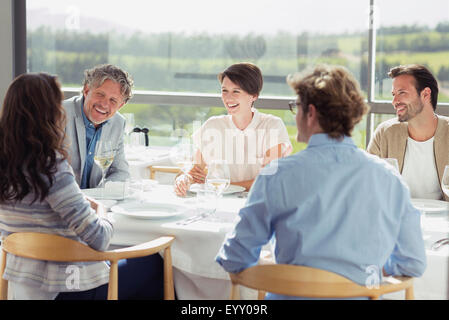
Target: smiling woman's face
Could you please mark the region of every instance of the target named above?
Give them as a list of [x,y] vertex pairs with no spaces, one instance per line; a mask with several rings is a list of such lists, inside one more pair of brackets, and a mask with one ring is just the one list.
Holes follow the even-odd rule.
[[223,103],[227,110],[229,115],[234,115],[243,112],[251,112],[251,108],[253,103],[257,98],[257,96],[252,95],[243,90],[240,86],[231,81],[228,77],[224,77],[222,83],[221,89],[222,99]]
[[114,116],[117,111],[124,105],[123,97],[120,90],[120,84],[111,80],[105,80],[102,85],[96,88],[88,88],[87,86],[83,89],[84,101],[84,112],[87,118],[96,126],[104,122]]

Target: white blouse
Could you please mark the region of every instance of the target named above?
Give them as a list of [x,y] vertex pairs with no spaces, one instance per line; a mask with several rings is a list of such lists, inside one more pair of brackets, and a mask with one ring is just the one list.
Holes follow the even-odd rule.
[[194,133],[192,137],[194,145],[199,149],[206,164],[214,160],[226,160],[229,165],[230,170],[231,182],[237,182],[251,180],[257,176],[263,165],[263,160],[265,155],[268,150],[280,144],[282,145],[280,158],[289,155],[293,149],[284,122],[278,117],[273,115],[262,113],[253,108],[253,118],[249,125],[243,131],[236,127],[230,115],[214,116],[210,118]]

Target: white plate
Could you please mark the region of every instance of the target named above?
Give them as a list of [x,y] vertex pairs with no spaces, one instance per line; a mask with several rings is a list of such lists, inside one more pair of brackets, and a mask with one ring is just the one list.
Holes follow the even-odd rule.
[[416,199],[411,199],[412,204],[419,210],[421,211],[428,212],[448,212],[449,210],[449,206],[448,202],[438,200],[426,199],[420,199],[414,198]]
[[[224,190],[223,194],[231,194],[239,192],[245,191],[245,188],[241,186],[230,184],[226,190]],[[201,188],[201,185],[199,184],[192,184],[189,190],[190,191],[194,193],[196,193],[199,188]]]
[[171,217],[179,215],[184,213],[185,209],[183,207],[176,205],[164,203],[136,202],[129,202],[122,204],[113,206],[111,209],[112,212],[117,213],[136,218],[143,219],[159,219]]

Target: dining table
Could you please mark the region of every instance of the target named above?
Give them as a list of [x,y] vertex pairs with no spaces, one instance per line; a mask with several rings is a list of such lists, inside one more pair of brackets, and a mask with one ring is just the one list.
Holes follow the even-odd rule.
[[[108,210],[108,217],[114,226],[114,233],[111,243],[111,248],[134,245],[145,242],[160,236],[167,235],[175,236],[175,240],[172,245],[172,259],[175,290],[178,299],[200,300],[209,299],[220,300],[229,298],[231,284],[228,275],[214,259],[217,254],[228,232],[232,231],[239,211],[245,204],[247,194],[242,187],[231,185],[229,190],[217,198],[213,197],[206,200],[197,199],[195,192],[190,192],[184,197],[177,197],[172,185],[168,185],[156,183],[146,183],[147,188],[136,197],[132,191],[121,200],[102,200]],[[243,298],[254,299],[257,293],[252,290],[243,289],[242,294]]]
[[[421,224],[422,234],[425,246],[427,267],[423,275],[414,279],[414,291],[415,299],[420,300],[449,300],[449,202],[440,200],[426,199],[412,199],[413,205],[421,211]],[[384,299],[403,299],[405,294],[398,292],[386,295],[385,294]]]
[[[114,235],[111,243],[112,247],[135,245],[163,235],[172,235],[176,237],[172,247],[173,270],[175,287],[178,299],[229,299],[230,283],[228,274],[215,262],[215,258],[228,232],[233,230],[239,210],[245,205],[247,193],[239,190],[225,194],[217,201],[215,214],[201,217],[201,209],[195,192],[189,192],[186,197],[178,197],[173,191],[173,176],[157,181],[146,179],[150,176],[145,170],[150,164],[167,165],[172,164],[168,148],[147,147],[144,152],[128,152],[127,157],[132,178],[147,181],[145,190],[137,197],[129,195],[110,206],[109,216],[114,226]],[[442,300],[449,300],[449,241],[444,241],[449,235],[449,203],[441,200],[421,199],[412,199],[412,203],[421,211],[421,224],[427,259],[427,266],[423,276],[414,279],[415,299],[425,300],[429,299]],[[143,208],[158,208],[172,213],[158,217],[139,216],[137,212]],[[255,299],[258,294],[253,290],[242,291],[242,298]],[[384,299],[404,299],[404,293],[385,294]],[[263,251],[263,255],[269,255],[270,246],[266,246]]]

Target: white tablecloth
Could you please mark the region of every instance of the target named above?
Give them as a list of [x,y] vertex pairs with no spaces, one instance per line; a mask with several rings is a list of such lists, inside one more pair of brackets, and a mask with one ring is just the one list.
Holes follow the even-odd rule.
[[[414,289],[415,299],[420,300],[449,300],[449,245],[445,245],[437,250],[432,250],[431,247],[434,242],[440,239],[449,237],[449,210],[448,212],[432,213],[425,213],[422,223],[423,233],[423,237],[425,242],[427,263],[427,268],[422,276],[414,279]],[[384,298],[389,299],[404,299],[404,294],[402,292],[385,295]]]
[[[232,230],[232,220],[244,204],[245,199],[234,196],[224,196],[219,202],[217,215],[221,218],[222,222],[200,221],[184,227],[177,225],[177,221],[196,214],[195,209],[196,197],[180,198],[174,194],[172,185],[161,185],[146,194],[148,201],[162,202],[182,205],[187,209],[182,215],[168,219],[158,220],[142,220],[128,217],[118,214],[113,214],[115,233],[111,243],[115,245],[133,245],[167,234],[177,236],[172,248],[175,283],[179,299],[227,299],[230,287],[228,276],[215,261],[215,257],[227,232]],[[427,268],[422,277],[415,279],[415,299],[449,299],[449,245],[444,246],[437,251],[431,250],[432,242],[442,238],[449,237],[449,212],[435,214],[426,214],[423,232],[426,244],[427,262]],[[403,293],[385,295],[386,299],[404,299]],[[248,293],[248,297],[254,298],[254,293]]]
[[[172,256],[175,273],[175,286],[179,299],[228,299],[230,286],[228,274],[215,262],[215,257],[224,240],[226,233],[233,229],[233,222],[239,210],[244,204],[246,199],[231,195],[223,196],[218,202],[217,211],[214,215],[184,226],[176,223],[198,213],[196,207],[196,198],[193,196],[182,198],[175,196],[172,185],[159,185],[152,190],[145,193],[145,199],[150,203],[166,203],[183,206],[184,210],[182,214],[174,217],[162,219],[139,219],[118,213],[110,213],[114,226],[114,234],[111,244],[115,246],[122,246],[133,245],[147,241],[163,235],[173,235],[177,238],[172,245]],[[136,199],[128,199],[118,203],[125,204]]]

